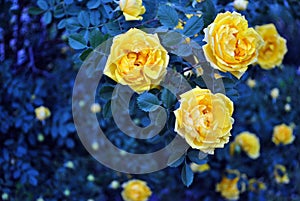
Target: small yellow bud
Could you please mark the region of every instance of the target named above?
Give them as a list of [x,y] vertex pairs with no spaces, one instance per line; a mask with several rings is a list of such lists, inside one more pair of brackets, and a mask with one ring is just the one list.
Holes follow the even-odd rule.
[[270,93],[270,94],[273,99],[277,99],[279,95],[279,89],[277,88],[273,88]]
[[234,0],[233,5],[235,9],[241,11],[246,10],[249,2],[245,0]]
[[91,112],[94,113],[99,113],[101,110],[101,106],[97,103],[93,103],[90,108]]
[[247,83],[247,84],[250,88],[254,88],[256,85],[256,81],[253,79],[249,78],[246,83]]
[[291,107],[290,104],[286,103],[288,104],[285,104],[284,108],[286,112],[290,112],[291,111]]

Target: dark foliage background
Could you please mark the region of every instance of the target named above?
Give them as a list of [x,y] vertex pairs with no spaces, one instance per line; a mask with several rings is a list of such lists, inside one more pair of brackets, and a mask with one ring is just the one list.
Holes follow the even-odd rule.
[[[79,140],[72,120],[71,101],[72,89],[76,74],[82,62],[90,51],[107,38],[126,31],[131,27],[148,28],[161,26],[161,22],[156,16],[160,5],[168,3],[165,1],[155,1],[145,0],[144,4],[147,10],[142,21],[126,22],[120,12],[112,12],[118,5],[108,0],[95,1],[77,0],[41,0],[37,1],[23,0],[0,0],[0,148],[0,195],[8,194],[8,200],[35,200],[41,197],[45,200],[122,200],[120,194],[122,188],[114,189],[108,187],[113,179],[123,183],[131,178],[139,178],[145,180],[153,191],[153,195],[150,200],[222,200],[221,195],[215,192],[215,186],[220,180],[225,169],[232,168],[239,170],[250,178],[259,178],[266,183],[267,189],[259,194],[247,191],[241,195],[241,200],[300,200],[300,187],[299,168],[300,154],[299,147],[300,143],[298,122],[300,122],[299,96],[300,90],[300,59],[299,55],[300,49],[300,3],[296,0],[269,0],[249,1],[248,9],[242,12],[252,26],[273,22],[280,34],[287,39],[288,51],[282,67],[269,71],[262,70],[257,66],[249,68],[248,72],[234,85],[240,94],[235,103],[234,123],[233,135],[246,130],[257,134],[261,141],[261,155],[259,159],[253,160],[244,155],[232,158],[229,154],[229,146],[218,150],[215,155],[209,157],[210,171],[195,174],[194,183],[187,189],[181,182],[180,169],[170,168],[147,175],[132,175],[122,174],[106,168],[91,157],[84,148]],[[185,12],[194,13],[199,9],[207,9],[216,13],[234,9],[231,1],[217,0],[211,1],[204,7],[198,4],[193,8],[189,0],[168,2],[173,6],[181,19]],[[294,132],[296,139],[293,144],[283,147],[276,147],[271,140],[273,126],[282,123],[291,124],[293,121],[296,125]],[[272,173],[274,165],[279,163],[286,165],[291,182],[286,185],[276,184]],[[41,105],[47,106],[53,114],[43,123],[35,118],[34,109]],[[277,100],[273,101],[269,94],[272,88],[279,88],[281,94]],[[204,28],[212,22],[215,15],[209,12],[204,19]],[[256,80],[257,84],[252,90],[245,83],[249,77]],[[292,111],[287,112],[283,109],[289,95]],[[81,21],[75,19],[79,16],[85,17],[87,11],[91,19]],[[100,119],[100,123],[109,130],[110,125]],[[201,33],[195,40],[201,44]],[[118,142],[118,134],[110,140]],[[87,179],[89,175],[94,175],[95,180]],[[93,44],[94,37],[100,38]]]

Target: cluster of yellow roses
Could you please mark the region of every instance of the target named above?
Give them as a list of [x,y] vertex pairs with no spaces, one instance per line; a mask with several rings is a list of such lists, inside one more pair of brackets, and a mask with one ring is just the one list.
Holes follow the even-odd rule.
[[[205,35],[204,41],[208,43],[202,47],[206,58],[214,68],[224,72],[230,72],[239,79],[247,69],[248,65],[258,62],[263,68],[268,69],[280,64],[286,51],[286,41],[278,35],[275,26],[271,24],[257,27],[256,30],[248,27],[248,23],[246,19],[238,13],[234,12],[219,13],[214,22],[204,29]],[[133,28],[123,34],[119,35],[114,38],[110,53],[104,70],[104,74],[121,84],[130,86],[135,92],[140,93],[149,90],[158,86],[166,74],[166,69],[169,62],[169,57],[168,53],[160,43],[157,34],[148,34],[140,30]],[[176,117],[175,127],[175,131],[184,138],[191,147],[213,155],[215,148],[221,148],[229,141],[230,133],[234,121],[232,117],[233,109],[233,102],[223,94],[212,94],[210,90],[197,87],[181,95],[181,106],[174,112]],[[124,14],[127,20],[141,20],[141,16],[145,11],[141,0],[134,4],[130,1],[120,0],[120,7]],[[259,139],[249,135],[242,135],[249,139],[255,144],[259,144]],[[257,158],[259,149],[255,148],[254,153],[249,154],[253,158]],[[240,145],[243,144],[243,138],[236,138]],[[251,147],[255,146],[248,143],[244,147]]]
[[204,41],[208,43],[202,47],[203,48],[206,58],[214,68],[224,72],[229,72],[239,79],[242,76],[250,64],[258,63],[263,69],[271,69],[281,64],[284,56],[287,51],[286,40],[279,35],[274,24],[269,24],[255,27],[255,29],[248,27],[248,23],[244,16],[236,12],[231,13],[229,12],[218,14],[214,22],[205,29],[204,28],[205,36]]
[[[249,157],[253,159],[257,159],[260,155],[260,143],[259,139],[255,134],[248,132],[242,132],[236,136],[234,141],[230,145],[230,155],[233,156],[235,152],[239,152],[241,148]],[[285,124],[279,124],[281,125],[276,125],[273,129],[273,131],[272,142],[276,144],[277,145],[286,145],[290,144],[294,141],[295,137],[293,134],[293,129],[292,127]]]

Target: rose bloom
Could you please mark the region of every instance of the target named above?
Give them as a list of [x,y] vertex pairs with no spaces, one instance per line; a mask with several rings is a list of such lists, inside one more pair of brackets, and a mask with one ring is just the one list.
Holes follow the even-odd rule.
[[276,145],[280,145],[281,144],[286,145],[290,144],[294,141],[295,137],[293,134],[293,129],[285,124],[281,124],[274,127],[273,131],[272,142],[276,144]]
[[41,121],[45,120],[46,119],[51,116],[51,112],[50,111],[47,107],[41,106],[37,108],[36,107],[35,112],[36,118]]
[[273,174],[274,172],[275,181],[280,184],[287,184],[289,183],[289,179],[288,175],[286,171],[286,167],[282,165],[277,164],[277,166],[276,164],[274,170]]
[[204,29],[205,36],[204,41],[208,43],[203,46],[204,53],[206,58],[214,68],[219,70],[223,72],[229,72],[235,76],[235,77],[240,78],[247,69],[248,65],[252,64],[257,61],[258,51],[261,46],[263,41],[259,34],[252,28],[248,28],[248,23],[244,16],[236,12],[227,12],[218,14],[214,22]]
[[233,5],[235,9],[241,11],[246,10],[249,2],[245,0],[234,0]]
[[236,145],[240,146],[241,148],[250,158],[255,159],[259,157],[260,155],[260,143],[259,139],[256,135],[249,132],[243,132],[241,133],[235,137],[235,141]]
[[133,28],[123,34],[118,35],[113,39],[113,43],[111,47],[111,51],[104,70],[104,74],[108,76],[120,84],[127,85],[139,94],[145,91],[158,86],[165,75],[167,66],[169,61],[169,57],[167,52],[161,44],[157,35],[158,34],[148,34],[140,30]]
[[144,14],[146,11],[145,7],[142,4],[142,0],[120,0],[119,4],[121,11],[122,11],[126,21],[141,20],[144,18],[140,15]]
[[276,67],[277,66],[281,65],[284,56],[287,52],[286,40],[278,34],[278,33],[274,24],[265,24],[267,25],[257,26],[256,25],[255,30],[260,34],[264,41],[264,45],[263,46],[259,51],[258,60],[258,64],[264,69],[268,70]]
[[223,148],[224,144],[228,143],[230,135],[231,137],[230,130],[232,129],[232,125],[234,121],[232,117],[233,109],[233,104],[231,100],[224,95],[219,93],[213,95],[210,90],[197,87],[181,95],[180,96],[181,100],[180,101],[181,103],[179,108],[174,112],[176,117],[175,126],[175,130],[179,135],[183,137],[192,148],[201,150],[203,153],[213,154],[215,148]]
[[[223,176],[221,181],[216,185],[216,191],[221,193],[222,196],[228,200],[238,200],[239,198],[240,191],[238,187],[238,183],[240,179],[240,175],[239,171],[235,170],[227,170],[226,173],[231,175],[234,178],[229,178],[225,175]],[[244,189],[241,189],[241,191],[244,191]]]
[[134,179],[122,184],[122,186],[124,189],[121,194],[123,199],[126,201],[147,201],[149,197],[150,197],[152,193],[150,189],[144,181]]

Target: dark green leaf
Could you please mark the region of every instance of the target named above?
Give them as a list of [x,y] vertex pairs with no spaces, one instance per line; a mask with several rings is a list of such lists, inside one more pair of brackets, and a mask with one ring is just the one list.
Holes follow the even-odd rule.
[[140,109],[146,112],[153,111],[158,108],[158,107],[160,104],[158,98],[154,95],[150,93],[146,92],[142,94],[137,98],[137,102]]
[[89,13],[85,11],[81,11],[78,16],[78,22],[84,27],[88,27],[90,23],[90,20]]
[[216,14],[216,9],[214,3],[213,4],[212,0],[205,0],[205,1],[201,3],[202,8],[201,10],[203,14],[204,15],[202,15],[205,27],[209,25],[215,18]]
[[176,99],[177,100],[175,95],[171,93],[168,89],[167,90],[166,88],[162,90],[161,99],[163,103],[163,104],[166,108],[170,108],[176,103]]
[[104,86],[100,89],[99,94],[100,98],[107,100],[110,100],[112,98],[112,94],[114,90],[114,87],[110,86]]
[[53,14],[55,18],[61,18],[65,16],[65,13],[64,8],[62,4],[57,5],[55,6]]
[[188,37],[190,37],[194,36],[194,35],[199,33],[203,28],[204,24],[203,19],[201,17],[193,16],[192,18],[188,20],[184,27],[183,34]]
[[169,28],[175,28],[173,27],[177,26],[179,19],[178,15],[175,9],[172,7],[165,5],[163,5],[158,8],[158,18],[163,25]]
[[99,45],[101,44],[103,37],[101,33],[98,29],[93,29],[89,34],[89,40],[90,44],[94,49]]
[[87,44],[86,40],[85,40],[83,35],[79,34],[73,34],[69,36],[69,45],[74,49],[84,49],[87,45]]
[[102,111],[104,118],[108,118],[112,117],[111,105],[111,101],[108,101],[104,106]]
[[181,174],[181,178],[184,185],[188,187],[192,184],[194,175],[193,174],[193,173],[189,165],[185,163],[182,169]]
[[94,49],[89,48],[85,50],[81,53],[80,58],[83,62],[93,50]]
[[40,8],[36,7],[31,7],[30,9],[29,7],[28,13],[32,15],[37,15],[41,14],[44,10]]

